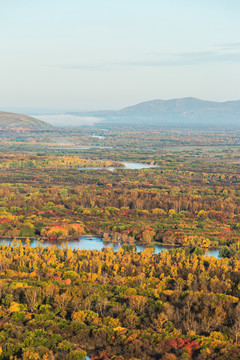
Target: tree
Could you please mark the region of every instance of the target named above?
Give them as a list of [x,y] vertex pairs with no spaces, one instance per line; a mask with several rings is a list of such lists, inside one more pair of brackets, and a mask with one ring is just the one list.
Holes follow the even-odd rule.
[[235,308],[234,311],[233,315],[234,319],[234,323],[232,328],[233,334],[234,334],[236,343],[238,343],[238,341],[240,334],[240,303],[238,303]]
[[30,311],[33,312],[35,311],[35,307],[39,299],[41,293],[41,289],[37,287],[28,287],[30,288],[26,288],[24,293],[26,300],[26,302]]

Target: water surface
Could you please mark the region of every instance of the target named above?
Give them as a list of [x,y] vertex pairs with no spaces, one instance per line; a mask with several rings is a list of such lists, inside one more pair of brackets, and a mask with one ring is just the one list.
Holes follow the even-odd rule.
[[[123,244],[119,242],[113,243],[108,242],[104,242],[102,238],[95,236],[84,236],[76,240],[67,240],[68,246],[74,250],[97,250],[101,251],[104,248],[109,247],[114,249],[114,251],[118,251]],[[56,246],[61,249],[67,243],[61,243],[54,241],[49,240],[41,243],[42,246],[47,248],[48,247]],[[164,249],[168,251],[179,247],[175,246],[171,246],[156,244],[155,247],[155,254],[161,253]],[[205,255],[212,256],[219,259],[219,249],[209,249],[205,251]],[[137,252],[141,252],[148,247],[146,245],[137,243],[133,243],[136,247]],[[39,245],[39,241],[35,239],[31,241],[30,245],[34,248]],[[1,240],[0,245],[6,244],[7,245],[11,245],[12,241],[10,240]],[[21,242],[25,245],[24,241]]]
[[100,135],[99,135],[91,135],[92,138],[101,139],[99,140],[104,139],[106,138],[106,136]]
[[152,165],[143,163],[127,162],[121,162],[122,165],[124,165],[124,167],[116,167],[112,166],[108,167],[82,167],[77,169],[82,170],[90,170],[88,169],[95,170],[106,170],[113,171],[116,169],[122,169],[124,170],[129,169],[136,170],[145,169],[156,168],[160,166],[158,165]]

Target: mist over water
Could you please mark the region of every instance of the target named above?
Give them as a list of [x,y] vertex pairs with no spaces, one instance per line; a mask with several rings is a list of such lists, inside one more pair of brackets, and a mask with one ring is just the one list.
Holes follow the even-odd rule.
[[56,115],[58,114],[54,115],[33,115],[35,118],[49,123],[50,124],[54,126],[67,127],[89,126],[92,126],[101,121],[105,119],[94,117],[82,117],[74,115],[66,115],[62,114]]

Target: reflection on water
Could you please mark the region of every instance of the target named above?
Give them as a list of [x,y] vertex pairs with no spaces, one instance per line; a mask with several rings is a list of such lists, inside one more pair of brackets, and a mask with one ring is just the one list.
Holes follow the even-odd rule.
[[[106,243],[100,238],[96,236],[84,236],[77,240],[68,240],[68,247],[74,250],[97,250],[101,251],[104,247],[109,247],[114,249],[114,251],[118,251],[122,244],[118,242],[116,243]],[[155,247],[155,254],[157,254],[164,250],[168,250],[173,249],[178,247],[164,245],[160,245],[156,244]],[[45,247],[57,246],[59,249],[67,243],[62,243],[62,245],[58,242],[51,241],[47,241],[40,244]],[[205,253],[206,255],[216,257],[214,258],[219,258],[219,249],[208,249]],[[141,244],[135,243],[137,251],[140,252],[144,250],[148,246]],[[11,240],[1,240],[0,244],[11,245]],[[39,241],[33,240],[30,244],[34,249],[39,243]],[[23,246],[25,243],[23,240]]]
[[107,137],[100,135],[92,135],[91,134],[92,138],[100,139],[104,139]]
[[212,256],[219,259],[219,249],[210,249],[205,251],[205,255],[210,256]]
[[129,162],[121,162],[122,165],[124,165],[124,167],[112,167],[114,166],[106,167],[82,167],[77,169],[82,170],[87,170],[91,169],[92,170],[107,170],[112,171],[116,169],[130,169],[134,170],[139,169],[137,170],[143,169],[156,168],[160,166],[158,165],[153,165],[141,163]]
[[158,165],[153,165],[140,163],[130,162],[123,162],[123,164],[126,170],[127,169],[142,169],[155,168],[160,166]]

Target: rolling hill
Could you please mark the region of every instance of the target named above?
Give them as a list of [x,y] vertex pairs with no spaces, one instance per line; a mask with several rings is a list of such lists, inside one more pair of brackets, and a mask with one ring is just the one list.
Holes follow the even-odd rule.
[[240,101],[215,102],[202,100],[189,97],[191,98],[186,98],[167,100],[156,100],[145,102],[119,110],[116,115],[119,120],[122,119],[123,123],[128,122],[132,118],[133,124],[160,126],[195,127],[240,127]]
[[51,129],[52,127],[51,125],[43,121],[39,120],[36,119],[30,116],[15,113],[5,112],[0,111],[0,128],[15,128],[36,129]]
[[169,127],[229,127],[240,128],[240,101],[235,101],[217,102],[201,100],[196,98],[189,97],[187,98],[183,98],[167,100],[154,100],[140,103],[133,106],[127,107],[117,111],[107,111],[76,113],[71,113],[78,116],[94,116],[98,118],[104,119],[104,121],[100,121],[97,125],[104,126],[110,125],[129,126],[146,126]]

